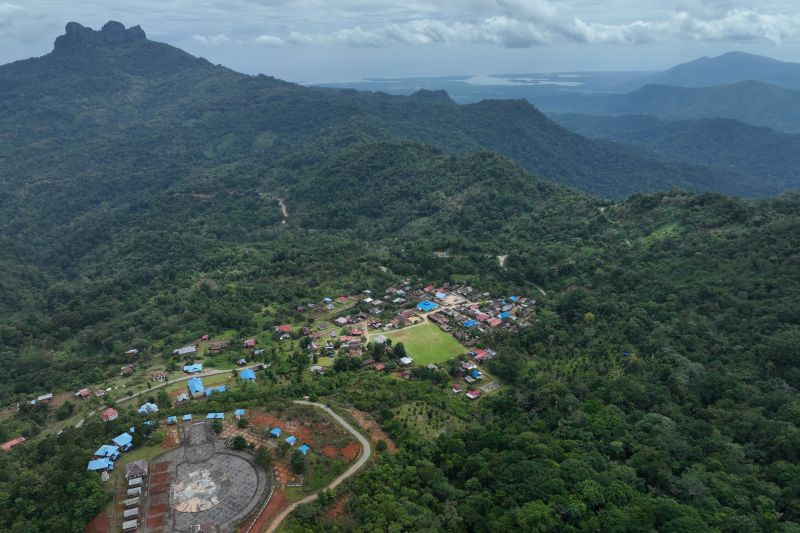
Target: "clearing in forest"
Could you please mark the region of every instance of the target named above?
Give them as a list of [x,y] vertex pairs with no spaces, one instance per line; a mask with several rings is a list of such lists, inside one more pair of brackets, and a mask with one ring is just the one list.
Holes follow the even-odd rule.
[[431,363],[441,363],[465,353],[465,348],[451,335],[442,331],[439,327],[431,323],[427,323],[407,328],[384,334],[393,344],[402,343],[407,353],[415,362],[419,366],[425,366]]

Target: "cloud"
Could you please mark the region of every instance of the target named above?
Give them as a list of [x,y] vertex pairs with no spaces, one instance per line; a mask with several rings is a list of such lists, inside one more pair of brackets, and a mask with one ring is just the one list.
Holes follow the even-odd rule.
[[263,34],[256,37],[253,41],[257,44],[268,46],[277,47],[282,46],[286,43],[282,38],[272,35],[267,34]]
[[210,36],[197,35],[193,35],[192,38],[193,41],[200,43],[206,46],[217,46],[227,44],[241,44],[241,41],[232,39],[225,34],[219,34]]
[[294,31],[291,31],[286,39],[287,43],[298,45],[309,45],[314,42],[314,38],[310,35]]

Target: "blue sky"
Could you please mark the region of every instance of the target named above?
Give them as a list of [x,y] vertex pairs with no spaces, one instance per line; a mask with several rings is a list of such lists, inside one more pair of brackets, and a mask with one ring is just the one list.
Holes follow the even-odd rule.
[[0,59],[2,63],[47,53],[67,22],[73,20],[96,29],[111,18],[128,26],[140,24],[151,39],[163,41],[243,72],[269,74],[293,81],[317,82],[354,80],[370,76],[397,76],[471,74],[565,70],[638,70],[659,69],[700,56],[742,50],[800,62],[800,4],[787,0],[637,0],[401,0],[397,1],[315,0],[179,0],[170,2],[147,0],[0,0]]

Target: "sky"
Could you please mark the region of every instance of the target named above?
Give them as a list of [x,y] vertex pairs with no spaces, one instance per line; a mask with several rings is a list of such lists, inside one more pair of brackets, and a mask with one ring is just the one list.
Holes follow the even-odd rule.
[[209,60],[246,73],[264,73],[288,80],[307,83],[353,81],[368,77],[398,77],[529,72],[606,70],[658,70],[702,56],[740,50],[800,63],[800,1],[785,0],[321,0],[0,0],[0,64],[48,53],[67,22],[75,21],[98,30],[108,19],[142,27],[150,39],[166,42]]

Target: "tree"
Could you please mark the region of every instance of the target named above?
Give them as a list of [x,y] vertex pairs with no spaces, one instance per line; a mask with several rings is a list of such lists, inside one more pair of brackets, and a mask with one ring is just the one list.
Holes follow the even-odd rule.
[[214,420],[211,426],[212,431],[218,434],[222,431],[223,427],[221,422],[218,420]]
[[243,417],[239,419],[238,418],[237,425],[240,428],[245,428],[249,425],[249,421],[245,418]]
[[272,466],[272,454],[269,448],[265,446],[259,446],[256,450],[255,459],[256,463],[262,467],[267,470]]
[[298,474],[304,474],[306,467],[306,456],[299,452],[292,453],[291,462],[290,460],[292,471]]
[[406,351],[404,346],[402,342],[398,342],[394,347],[393,352],[394,357],[397,359],[404,357],[406,357]]
[[231,444],[232,448],[238,450],[242,450],[246,448],[248,444],[244,437],[237,435],[232,439]]

